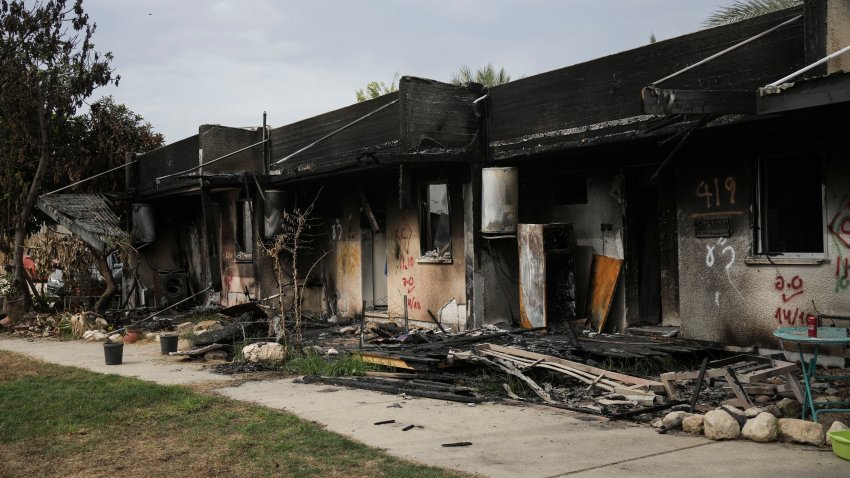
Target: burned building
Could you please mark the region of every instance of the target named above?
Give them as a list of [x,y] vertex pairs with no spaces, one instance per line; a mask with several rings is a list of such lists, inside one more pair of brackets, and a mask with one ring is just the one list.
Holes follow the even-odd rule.
[[281,216],[313,206],[301,273],[288,282],[304,289],[303,309],[316,315],[394,320],[405,316],[420,324],[467,328],[496,322],[546,329],[584,318],[603,331],[645,326],[679,327],[683,337],[735,345],[774,345],[771,330],[784,325],[800,325],[807,315],[850,316],[848,249],[850,245],[850,184],[841,132],[847,131],[850,103],[850,55],[836,56],[792,77],[788,76],[850,45],[850,11],[842,1],[815,2],[725,26],[705,30],[486,89],[478,85],[461,87],[404,76],[397,92],[281,127],[234,128],[212,125],[200,126],[199,134],[141,156],[127,168],[137,240],[143,244],[135,300],[162,305],[206,289],[205,300],[228,305],[274,297],[278,292],[274,261],[263,250],[281,231]]

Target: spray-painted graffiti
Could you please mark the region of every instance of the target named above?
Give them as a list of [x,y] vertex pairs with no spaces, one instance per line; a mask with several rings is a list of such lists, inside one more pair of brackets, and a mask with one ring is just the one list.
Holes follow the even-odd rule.
[[834,292],[837,293],[845,291],[850,287],[850,278],[848,278],[848,266],[850,262],[850,258],[840,256],[836,258],[835,283]]
[[396,245],[397,266],[402,275],[399,292],[403,295],[407,297],[407,305],[408,309],[421,310],[421,304],[415,295],[416,284],[415,273],[416,260],[413,255],[410,255],[410,242],[412,234],[411,228],[407,226],[403,226],[393,231],[393,239]]
[[330,226],[331,232],[331,243],[338,241],[342,236],[342,227],[339,218],[335,218],[334,223]]
[[797,275],[787,278],[781,275],[776,275],[774,282],[774,289],[779,295],[780,303],[776,308],[774,315],[774,319],[781,325],[805,325],[808,312],[793,304],[787,304],[790,302],[795,302],[799,304],[805,292],[803,278]]
[[401,258],[401,252],[405,255],[409,254],[409,250],[410,240],[412,235],[412,231],[410,227],[406,226],[401,227],[396,229],[393,234],[393,238],[397,245],[400,253],[398,258]]
[[835,260],[835,287],[834,291],[837,293],[847,290],[850,285],[850,258],[844,255],[844,251],[850,248],[850,202],[846,198],[841,202],[842,206],[833,217],[827,227],[831,238],[837,252],[837,256]]
[[[706,244],[706,252],[705,263],[707,268],[712,269],[717,261],[715,254],[715,250],[722,246],[717,255],[720,256],[721,260],[727,280],[739,297],[743,300],[743,296],[731,277],[731,270],[735,263],[736,257],[736,253],[734,247],[728,244],[726,238],[719,238],[715,244]],[[720,291],[715,291],[714,300],[716,305],[720,307]]]
[[[719,208],[724,205],[735,205],[736,201],[736,181],[732,176],[726,178],[722,181],[724,189],[729,195],[721,195],[720,179],[716,177],[708,181],[700,181],[696,189],[696,197],[705,199],[705,209]],[[713,183],[713,189],[711,186]]]

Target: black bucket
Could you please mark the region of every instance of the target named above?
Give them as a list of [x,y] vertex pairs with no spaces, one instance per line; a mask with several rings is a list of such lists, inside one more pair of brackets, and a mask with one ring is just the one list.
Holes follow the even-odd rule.
[[161,334],[159,338],[160,340],[161,354],[166,355],[172,352],[176,352],[178,344],[179,335],[171,334]]
[[121,342],[105,342],[104,345],[105,361],[106,365],[119,365],[122,363],[123,353],[123,348],[124,344]]

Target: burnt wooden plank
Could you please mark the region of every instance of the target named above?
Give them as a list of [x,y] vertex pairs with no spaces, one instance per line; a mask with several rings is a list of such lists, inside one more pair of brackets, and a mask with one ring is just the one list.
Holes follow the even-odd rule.
[[[398,142],[400,133],[399,120],[399,106],[391,106],[321,142],[281,164],[282,173],[291,174],[336,157],[345,156],[349,159],[356,158],[358,153],[385,150],[398,151]],[[377,98],[326,113],[288,125],[270,130],[270,140],[271,162],[273,163],[383,106],[398,99],[399,93],[391,93]]]
[[470,89],[436,81],[405,76],[401,79],[399,87],[401,116],[400,145],[402,152],[432,149],[464,148],[470,146],[476,139],[479,127],[473,102],[480,93]]
[[756,110],[756,92],[752,90],[688,90],[648,87],[642,89],[641,94],[643,105],[643,112],[647,114],[669,115],[676,114],[754,114]]
[[850,102],[850,78],[846,75],[832,75],[832,76],[796,82],[792,87],[785,89],[775,89],[765,88],[759,91],[757,102],[759,114],[768,114],[827,105]]
[[475,161],[473,152],[464,150],[452,150],[430,153],[415,153],[403,154],[392,152],[381,152],[373,153],[355,152],[323,158],[317,161],[304,162],[296,168],[286,168],[270,176],[270,183],[278,184],[299,179],[313,179],[336,173],[348,171],[365,171],[377,169],[388,166],[396,166],[400,164],[427,164],[450,163],[465,164]]
[[[199,128],[200,146],[203,151],[203,162],[207,163],[221,157],[262,141],[263,132],[261,128],[237,128],[218,125],[203,125]],[[202,170],[204,174],[224,173],[247,173],[260,174],[264,171],[263,156],[263,145],[258,145],[245,151],[233,155],[215,163],[204,166]]]
[[[501,159],[532,153],[549,143],[576,141],[575,146],[608,133],[609,128],[631,126],[631,130],[642,129],[641,123],[652,119],[641,113],[640,90],[663,77],[766,30],[800,13],[802,8],[793,8],[729,25],[705,30],[557,70],[529,77],[495,87],[490,90],[488,123],[489,145],[494,158]],[[726,89],[753,90],[802,66],[802,22],[794,22],[741,48],[664,83],[666,88],[722,90]]]
[[[188,169],[198,164],[199,136],[194,135],[184,139],[141,155],[138,162],[137,188],[143,192],[157,189],[156,178],[175,172]],[[197,180],[189,179],[170,178],[162,181],[159,187],[172,187],[178,185],[196,184]]]

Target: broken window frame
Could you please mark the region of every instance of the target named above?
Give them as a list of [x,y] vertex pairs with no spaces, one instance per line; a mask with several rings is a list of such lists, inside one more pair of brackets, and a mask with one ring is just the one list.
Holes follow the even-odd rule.
[[234,210],[235,222],[234,235],[235,255],[234,262],[239,263],[249,263],[253,262],[254,241],[254,229],[253,225],[254,209],[252,199],[239,198],[234,204]]
[[[450,183],[446,181],[435,180],[421,183],[418,196],[419,200],[418,213],[419,211],[420,255],[418,262],[425,263],[452,263],[452,240],[451,213],[452,207],[451,202]],[[448,242],[442,255],[438,253],[433,256],[429,254],[436,250],[434,243],[437,232],[431,228],[440,226],[432,224],[431,217],[431,195],[430,191],[432,186],[437,186],[441,185],[445,187],[446,201],[446,233],[448,238]]]
[[[756,172],[755,179],[753,201],[753,245],[752,258],[757,262],[800,262],[813,261],[820,262],[828,260],[827,208],[823,169],[824,159],[821,154],[811,151],[800,151],[778,156],[779,155],[761,157],[756,159],[754,167]],[[783,252],[766,250],[769,230],[767,212],[767,196],[769,189],[765,167],[766,162],[789,158],[810,159],[817,159],[818,174],[820,186],[819,190],[820,198],[820,225],[822,250],[818,252],[804,251],[793,251]],[[802,161],[803,164],[808,165],[812,162]],[[786,174],[794,174],[790,172]]]

